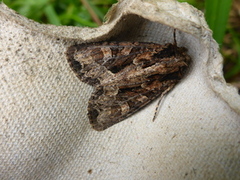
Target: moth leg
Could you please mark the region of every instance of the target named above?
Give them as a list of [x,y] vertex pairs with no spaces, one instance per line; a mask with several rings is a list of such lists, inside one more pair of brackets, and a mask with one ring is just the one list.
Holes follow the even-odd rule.
[[154,115],[152,121],[154,122],[157,116],[159,111],[159,107],[162,100],[167,93],[172,89],[174,85],[169,87],[161,94],[161,95],[159,100],[156,106]]

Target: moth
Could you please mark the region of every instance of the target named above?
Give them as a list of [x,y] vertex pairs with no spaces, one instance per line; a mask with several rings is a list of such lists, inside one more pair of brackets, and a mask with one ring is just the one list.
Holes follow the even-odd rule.
[[183,77],[191,61],[191,57],[187,53],[187,49],[183,47],[178,47],[175,38],[175,30],[174,32],[174,43],[169,43],[162,45],[154,43],[142,42],[101,42],[78,44],[71,46],[67,49],[66,55],[69,63],[72,69],[80,80],[94,87],[95,89],[90,98],[88,104],[88,117],[93,128],[98,131],[101,131],[125,119],[141,109],[158,97],[162,97],[174,87]]

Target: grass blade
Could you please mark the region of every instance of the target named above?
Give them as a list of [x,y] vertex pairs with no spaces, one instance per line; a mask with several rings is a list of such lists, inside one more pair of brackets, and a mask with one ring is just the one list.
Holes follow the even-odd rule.
[[232,0],[205,0],[205,10],[206,8],[205,16],[209,26],[212,30],[214,39],[221,45],[223,41],[223,39],[226,29],[227,21],[229,16],[229,12],[231,7]]

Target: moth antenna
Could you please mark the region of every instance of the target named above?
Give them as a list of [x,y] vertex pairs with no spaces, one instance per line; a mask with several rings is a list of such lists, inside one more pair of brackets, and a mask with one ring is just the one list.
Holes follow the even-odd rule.
[[173,46],[174,44],[174,51],[176,57],[177,54],[177,47],[176,34],[176,29],[174,29],[173,32],[174,41]]
[[176,45],[177,47],[176,36],[176,30],[175,28],[173,33],[174,39],[174,45]]

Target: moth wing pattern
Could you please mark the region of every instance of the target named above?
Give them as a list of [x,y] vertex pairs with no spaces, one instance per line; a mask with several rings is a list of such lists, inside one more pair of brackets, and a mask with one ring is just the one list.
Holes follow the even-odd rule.
[[[136,90],[135,92],[133,91],[127,93],[123,91],[118,94],[114,97],[113,97],[104,92],[104,86],[98,86],[95,92],[91,97],[89,103],[88,110],[88,114],[91,125],[92,124],[93,128],[100,131],[105,129],[121,121],[130,116],[144,107],[159,96],[159,94],[165,95],[176,83],[176,81],[169,82],[163,83],[161,87],[157,90],[147,91],[141,93]],[[167,85],[166,87],[166,83],[168,83]],[[118,90],[121,91],[123,90]]]
[[100,131],[105,129],[125,119],[144,107],[158,97],[162,96],[174,87],[182,78],[191,60],[186,49],[182,47],[178,47],[174,44],[170,44],[161,45],[153,43],[129,42],[102,42],[98,43],[91,43],[76,45],[69,47],[67,53],[68,61],[73,70],[82,81],[95,87],[95,90],[92,94],[88,106],[88,116],[91,124],[94,129]]

